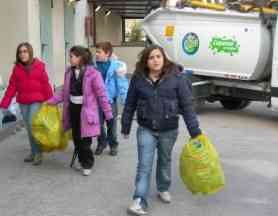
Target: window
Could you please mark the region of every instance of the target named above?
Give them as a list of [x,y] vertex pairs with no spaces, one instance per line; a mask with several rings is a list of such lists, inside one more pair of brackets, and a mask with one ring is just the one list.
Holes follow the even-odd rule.
[[136,19],[128,18],[124,18],[123,21],[123,42],[129,43],[144,42],[145,40],[145,36],[141,23],[142,19]]

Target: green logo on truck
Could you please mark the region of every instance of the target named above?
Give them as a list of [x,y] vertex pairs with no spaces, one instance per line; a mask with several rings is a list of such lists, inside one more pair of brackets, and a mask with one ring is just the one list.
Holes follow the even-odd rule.
[[224,53],[230,54],[232,56],[239,53],[239,50],[240,46],[237,40],[233,37],[234,38],[229,38],[225,36],[221,37],[215,36],[215,38],[214,36],[210,42],[209,47],[213,52],[213,54],[217,54]]
[[197,35],[198,34],[196,34],[192,32],[188,33],[184,36],[182,43],[182,47],[184,52],[189,55],[193,55],[198,51],[199,47],[199,39]]

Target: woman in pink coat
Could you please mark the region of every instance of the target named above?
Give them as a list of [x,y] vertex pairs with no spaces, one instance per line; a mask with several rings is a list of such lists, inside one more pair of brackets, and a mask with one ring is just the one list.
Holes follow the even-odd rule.
[[91,61],[91,54],[89,49],[79,46],[73,46],[70,51],[70,61],[71,67],[68,68],[65,74],[64,85],[62,90],[46,102],[53,105],[63,102],[63,121],[64,131],[72,129],[73,139],[79,162],[82,168],[83,175],[87,176],[91,174],[91,169],[94,164],[94,156],[91,147],[91,138],[100,135],[100,126],[98,112],[98,101],[105,115],[106,120],[112,119],[112,110],[107,97],[104,84],[101,75],[93,67],[89,65]]

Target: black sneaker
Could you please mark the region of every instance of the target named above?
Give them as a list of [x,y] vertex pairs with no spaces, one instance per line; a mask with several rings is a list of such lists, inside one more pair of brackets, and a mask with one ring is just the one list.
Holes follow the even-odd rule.
[[95,155],[101,155],[106,147],[107,146],[102,147],[104,146],[97,146],[95,153]]
[[116,156],[118,153],[118,148],[116,147],[111,147],[110,152],[111,157],[112,156]]
[[25,159],[24,157],[24,162],[27,163],[33,162],[34,160],[34,156],[35,155],[32,154],[28,155]]

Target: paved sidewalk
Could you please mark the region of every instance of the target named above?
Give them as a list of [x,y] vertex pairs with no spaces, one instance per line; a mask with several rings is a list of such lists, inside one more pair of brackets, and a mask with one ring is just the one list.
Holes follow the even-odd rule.
[[[173,153],[173,180],[171,190],[173,197],[173,203],[169,205],[162,204],[156,197],[156,192],[153,179],[149,211],[151,216],[276,216],[278,209],[278,115],[266,108],[264,104],[255,103],[251,107],[241,111],[224,111],[218,104],[205,106],[200,113],[202,129],[210,136],[221,156],[227,181],[225,189],[216,195],[205,197],[193,197],[185,188],[178,175],[178,162],[179,154],[183,145],[189,137],[183,122],[181,122],[180,134]],[[107,150],[104,154],[96,159],[96,165],[90,178],[82,176],[77,171],[70,169],[69,165],[73,150],[72,145],[64,152],[58,152],[45,155],[43,166],[35,167],[22,162],[29,149],[25,130],[23,129],[0,142],[0,216],[126,216],[126,207],[130,202],[133,190],[136,163],[135,124],[129,140],[123,140],[120,136],[120,153],[118,157],[110,157]]]

